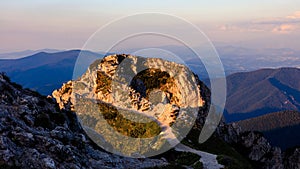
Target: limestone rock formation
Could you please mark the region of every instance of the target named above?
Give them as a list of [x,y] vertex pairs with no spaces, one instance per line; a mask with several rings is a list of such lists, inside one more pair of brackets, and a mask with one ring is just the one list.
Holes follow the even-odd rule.
[[[109,127],[116,125],[115,130],[121,131],[118,125],[125,126],[129,123],[127,119],[134,118],[143,123],[141,118],[131,117],[135,114],[139,114],[155,120],[157,124],[144,123],[144,126],[157,126],[159,127],[137,129],[135,125],[129,125],[126,130],[121,132],[124,135],[134,137],[140,136],[144,138],[152,137],[154,133],[160,133],[163,138],[172,137],[174,141],[177,133],[169,132],[168,128],[181,119],[187,124],[183,124],[191,127],[195,124],[189,114],[193,114],[193,118],[196,119],[199,109],[204,107],[205,103],[198,78],[185,66],[177,63],[155,58],[145,58],[125,54],[121,55],[112,55],[104,57],[102,60],[97,60],[89,66],[88,70],[77,80],[66,83],[59,89],[53,92],[53,96],[59,104],[61,109],[70,110],[75,110],[81,119],[83,125],[98,132],[107,131],[100,119],[99,115],[105,113],[104,117],[108,121],[112,120]],[[113,140],[113,145],[119,147],[119,143],[114,140],[124,140],[124,137],[114,137],[111,131],[107,133],[102,133],[102,135],[110,135],[105,140],[109,139]],[[115,116],[111,117],[111,110],[116,110]],[[134,147],[130,148],[131,153],[136,153]],[[134,140],[129,140],[133,144],[140,144]],[[89,123],[94,120],[98,119],[96,124]],[[102,111],[96,111],[98,105]],[[126,114],[117,112],[131,112]],[[102,144],[104,139],[100,139]],[[88,104],[89,108],[85,108]],[[149,140],[149,144],[153,141]],[[148,119],[144,118],[145,122]],[[139,123],[138,126],[143,125]]]
[[72,94],[72,81],[68,81],[67,83],[64,83],[60,89],[54,90],[52,94],[53,96],[56,100],[60,108],[60,109],[64,109],[72,111],[74,110],[73,104],[72,104],[70,95]]

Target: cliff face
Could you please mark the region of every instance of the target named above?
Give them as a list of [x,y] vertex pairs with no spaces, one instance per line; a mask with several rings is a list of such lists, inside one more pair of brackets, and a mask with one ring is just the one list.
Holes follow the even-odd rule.
[[[140,112],[151,115],[157,104],[163,102],[165,110],[164,112],[157,112],[157,118],[166,119],[160,121],[167,124],[174,122],[174,118],[162,118],[168,114],[175,118],[180,108],[195,107],[202,107],[205,102],[200,93],[200,87],[198,82],[198,80],[188,68],[182,65],[173,62],[165,61],[161,59],[153,58],[144,58],[128,55],[112,55],[96,61],[90,66],[85,74],[78,80],[64,84],[62,88],[53,92],[53,96],[59,104],[60,108],[73,110],[72,105],[75,101],[73,96],[71,96],[73,89],[73,94],[79,95],[91,99],[99,100],[109,104],[112,104],[122,108]],[[198,84],[198,86],[193,84]]]
[[0,73],[0,164],[0,168],[64,168],[136,168],[150,167],[167,164],[165,161],[157,159],[140,159],[125,158],[105,152],[93,143],[83,131],[77,120],[76,115],[69,111],[61,111],[55,102],[34,92],[21,88],[21,86],[11,83],[7,77]]
[[[176,139],[182,136],[174,131],[170,133],[170,126],[181,120],[184,124],[180,124],[178,128],[185,126],[184,130],[193,127],[199,108],[203,108],[207,104],[203,99],[207,97],[201,93],[201,87],[198,79],[186,66],[156,58],[145,58],[128,55],[112,55],[106,57],[91,64],[87,71],[80,79],[64,84],[62,88],[53,92],[53,96],[57,101],[61,109],[70,110],[75,110],[81,119],[83,125],[98,132],[106,138],[102,139],[93,138],[96,142],[102,144],[104,140],[113,146],[117,147],[118,151],[124,151],[124,146],[129,144],[136,145],[140,144],[139,140],[122,137],[107,130],[103,124],[109,123],[108,128],[112,127],[121,134],[135,138],[147,138],[153,137],[159,134],[159,138],[167,139],[171,138],[176,141],[170,144],[177,144]],[[124,153],[128,155],[135,154],[148,153],[147,151],[155,150],[162,145],[161,139],[155,140],[148,139],[146,145],[157,143],[158,147],[142,147],[146,152],[140,152],[141,147],[130,146]],[[129,121],[130,118],[135,118],[139,121],[153,119],[157,120],[145,123]],[[99,120],[101,114],[102,114],[107,122]],[[125,141],[126,139],[127,143],[121,143],[120,140]],[[91,120],[96,122],[91,124]],[[134,113],[136,117],[132,117]],[[192,114],[195,120],[191,117]],[[107,133],[100,132],[107,131]]]

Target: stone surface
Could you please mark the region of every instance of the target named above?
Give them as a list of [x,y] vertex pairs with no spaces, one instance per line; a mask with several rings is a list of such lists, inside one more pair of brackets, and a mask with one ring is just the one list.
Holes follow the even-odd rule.
[[[92,119],[100,119],[99,114],[108,113],[95,110],[98,107],[90,104],[97,104],[101,102],[102,107],[108,106],[121,112],[133,112],[128,114],[121,115],[133,121],[132,117],[139,122],[145,123],[141,118],[134,118],[132,114],[139,114],[152,119],[156,120],[162,131],[159,137],[172,140],[175,145],[177,139],[170,129],[170,126],[180,120],[185,121],[184,128],[193,127],[195,121],[189,114],[193,114],[195,120],[199,108],[203,108],[205,104],[199,80],[186,66],[157,58],[145,58],[129,55],[111,55],[105,57],[101,60],[97,60],[89,66],[88,70],[77,80],[66,83],[59,89],[53,92],[53,96],[62,109],[67,110],[73,110],[81,117],[83,125],[101,134],[104,138],[99,139],[94,137],[95,142],[102,144],[104,140],[114,147],[119,147],[118,151],[124,151],[124,146],[128,146],[127,142],[133,145],[140,145],[139,140],[121,136],[108,131],[111,126],[103,127],[103,123],[97,120],[96,124],[91,124]],[[128,150],[126,150],[127,155],[140,153],[140,147],[133,146]],[[144,145],[154,144],[153,141],[158,142],[154,139],[152,140],[148,139]],[[91,101],[87,103],[81,104],[83,99]],[[133,133],[129,128],[129,134],[124,130],[126,136]],[[127,143],[123,143],[115,140],[121,140]],[[144,148],[152,151],[151,147]],[[117,124],[120,120],[111,124]]]
[[0,164],[0,168],[46,168],[50,169],[59,168],[63,169],[72,168],[76,168],[80,169],[85,168],[143,168],[164,165],[168,164],[164,160],[158,159],[140,159],[126,158],[111,154],[104,151],[94,144],[83,131],[77,120],[76,116],[73,112],[61,110],[53,100],[40,95],[36,93],[22,88],[18,85],[11,83],[6,76],[0,73]]
[[279,147],[272,147],[266,138],[264,138],[262,133],[254,131],[242,132],[242,129],[236,123],[226,124],[224,122],[219,125],[216,134],[225,141],[237,149],[240,153],[245,155],[250,160],[257,165],[256,168],[269,169],[295,169],[300,167],[300,162],[299,164],[300,157],[299,148],[293,148],[287,152],[282,152]]

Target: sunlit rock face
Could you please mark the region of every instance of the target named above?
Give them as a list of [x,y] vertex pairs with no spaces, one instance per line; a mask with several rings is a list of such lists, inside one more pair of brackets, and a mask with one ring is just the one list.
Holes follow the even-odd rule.
[[[168,145],[173,140],[182,139],[178,128],[184,126],[184,134],[187,134],[189,128],[193,126],[200,108],[206,103],[204,97],[201,96],[200,85],[198,78],[185,66],[177,63],[164,60],[157,58],[146,58],[122,54],[124,55],[112,55],[104,57],[102,60],[96,60],[78,80],[68,82],[59,89],[53,92],[53,96],[57,101],[61,109],[73,110],[78,114],[81,119],[83,125],[86,125],[97,132],[101,132],[106,131],[105,135],[110,135],[114,138],[113,130],[107,133],[108,128],[116,130],[123,136],[127,136],[131,138],[143,138],[148,139],[149,144],[153,142],[153,137],[158,136],[168,140]],[[119,136],[116,142],[112,139],[108,138],[97,139],[101,145],[109,139],[113,142],[109,144],[119,147]],[[170,127],[178,121],[182,123],[175,125],[177,130],[170,130]],[[136,153],[135,148],[131,147],[132,151],[129,153]],[[106,121],[101,120],[101,113]],[[134,145],[134,139],[129,139]],[[149,146],[144,150],[149,151]],[[110,124],[106,128],[104,124]],[[135,143],[138,144],[138,139]]]

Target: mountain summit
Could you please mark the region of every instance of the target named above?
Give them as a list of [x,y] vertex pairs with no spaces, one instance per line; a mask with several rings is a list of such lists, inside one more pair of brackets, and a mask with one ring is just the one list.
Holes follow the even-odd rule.
[[[124,146],[130,146],[124,153],[128,155],[140,153],[148,153],[156,150],[158,148],[150,147],[135,147],[128,144],[139,145],[140,140],[130,138],[148,138],[153,137],[159,140],[147,139],[147,145],[164,144],[162,140],[167,139],[168,144],[175,145],[179,143],[193,126],[198,114],[198,110],[206,104],[204,99],[209,99],[205,94],[209,91],[186,66],[156,58],[145,58],[128,55],[111,55],[106,57],[102,60],[98,60],[91,64],[86,73],[80,79],[67,83],[62,89],[54,91],[53,94],[61,108],[75,110],[81,119],[82,124],[86,127],[88,127],[87,132],[92,129],[101,134],[106,141],[121,152],[124,150]],[[120,134],[114,134],[114,131],[107,131],[111,127]],[[105,128],[105,123],[104,118],[110,125]],[[104,143],[95,137],[96,142]],[[128,119],[136,119],[135,122]],[[150,120],[152,122],[141,122]],[[121,141],[128,141],[125,143],[119,142]],[[100,119],[102,114],[104,119]],[[159,134],[158,138],[154,137]]]

